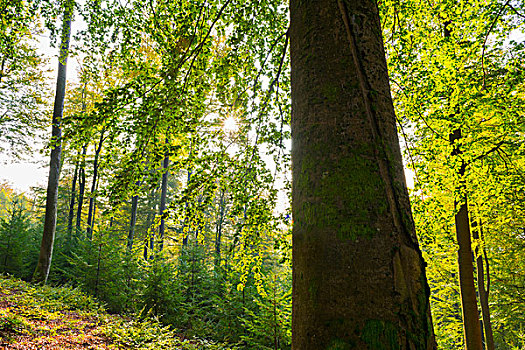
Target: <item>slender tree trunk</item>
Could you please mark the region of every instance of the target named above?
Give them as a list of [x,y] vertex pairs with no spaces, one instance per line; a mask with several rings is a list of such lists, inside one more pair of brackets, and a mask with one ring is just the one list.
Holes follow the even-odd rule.
[[58,187],[60,172],[60,161],[62,149],[61,144],[62,141],[61,122],[63,114],[66,82],[67,60],[69,48],[71,25],[75,3],[70,0],[65,3],[60,50],[57,81],[52,122],[51,154],[50,159],[50,165],[47,190],[46,204],[43,234],[39,257],[36,269],[33,276],[33,282],[46,284],[51,264],[56,227]]
[[[495,350],[492,326],[490,316],[490,310],[488,301],[490,290],[490,276],[489,263],[484,245],[482,249],[478,248],[476,252],[477,288],[480,301],[483,325],[485,342],[485,350]],[[479,226],[477,222],[473,222],[472,226],[473,228],[473,238],[477,240],[480,239],[484,242],[483,228],[480,220],[479,222]],[[485,260],[486,266],[487,282],[485,287],[484,259]]]
[[150,256],[153,257],[154,241],[154,234],[149,230],[153,224],[153,220],[157,209],[156,206],[156,193],[159,187],[152,189],[147,203],[148,213],[146,220],[147,235],[144,242],[144,250],[143,257],[144,255],[144,260],[148,260],[148,247],[150,250]]
[[[68,225],[67,230],[69,244],[71,242],[72,236],[73,223],[74,215],[74,211],[76,195],[76,184],[78,175],[79,165],[79,161],[78,158],[75,167],[73,179],[72,178],[71,195],[68,216]],[[78,152],[79,157],[80,156],[80,152]]]
[[480,297],[480,301],[482,313],[482,317],[484,330],[485,342],[486,350],[494,350],[495,348],[493,333],[490,315],[489,300],[488,302],[490,289],[489,288],[490,284],[489,269],[489,264],[485,251],[484,256],[486,265],[487,273],[487,286],[485,290],[484,275],[484,266],[483,257],[479,256],[477,259],[477,264],[478,290]]
[[459,206],[459,210],[455,216],[456,234],[459,248],[458,253],[459,277],[463,319],[463,325],[465,340],[465,348],[468,350],[482,350],[482,340],[477,303],[476,290],[474,282],[471,243],[467,205],[467,201],[465,196],[460,203],[455,203]]
[[91,193],[89,203],[88,215],[87,220],[87,236],[90,240],[92,239],[93,227],[94,216],[95,206],[95,194],[97,185],[98,177],[99,158],[104,138],[105,128],[101,132],[100,138],[96,148],[95,153],[93,169],[94,169],[91,189]]
[[[86,147],[84,145],[82,148],[82,157],[80,151],[78,153],[78,158],[76,163],[73,181],[71,193],[72,193],[71,197],[70,206],[68,217],[68,235],[70,242],[71,240],[74,214],[74,210],[76,195],[76,183],[78,178],[79,185],[81,184],[81,180],[79,175],[79,167],[81,173],[84,168],[85,164]],[[82,113],[86,113],[86,97],[85,99],[86,92],[87,82],[83,85],[82,96],[82,104],[81,109]],[[77,218],[77,232],[78,232],[80,224],[79,218]],[[85,183],[85,172],[84,174],[84,185]],[[83,199],[83,192],[82,194],[82,201]]]
[[128,230],[127,249],[130,253],[133,247],[133,243],[135,232],[137,215],[138,201],[138,195],[136,195],[132,197],[131,213],[130,222],[129,232]]
[[425,275],[425,265],[418,244],[410,208],[397,133],[377,6],[375,1],[318,0],[314,1],[290,0],[291,81],[292,85],[292,172],[293,176],[292,205],[294,219],[293,236],[293,293],[292,348],[296,350],[323,349],[435,349],[435,344],[429,306],[429,290]]
[[[159,214],[161,218],[160,220],[159,233],[159,251],[163,251],[163,246],[165,227],[165,222],[164,213],[166,209],[167,190],[169,170],[169,153],[167,152],[163,161],[163,168],[164,172],[162,176],[161,193],[160,201]],[[168,143],[168,138],[166,138],[166,143]]]
[[[465,348],[468,350],[482,350],[482,339],[480,323],[478,312],[477,301],[472,258],[473,254],[472,249],[467,198],[465,194],[465,180],[464,178],[466,166],[463,161],[458,173],[460,183],[457,189],[460,199],[455,201],[456,209],[459,205],[459,209],[455,215],[455,220],[456,234],[458,245],[458,260],[460,291],[462,305],[463,325],[465,341]],[[462,137],[460,129],[456,129],[449,138],[452,145]],[[458,156],[462,153],[455,144],[453,152],[453,156]]]
[[[183,249],[187,246],[188,243],[189,231],[186,235],[185,233],[185,229],[187,222],[187,214],[185,218],[184,217],[183,230],[182,229],[183,233],[182,245]],[[189,184],[191,179],[191,170],[188,170],[187,179],[187,184]],[[185,208],[187,208],[187,202],[185,205]]]
[[81,160],[79,172],[79,189],[78,202],[76,218],[76,227],[77,233],[81,231],[82,208],[84,200],[85,188],[86,181],[85,168],[85,158],[87,151],[87,147],[85,144],[83,147]]
[[6,59],[4,55],[2,58],[0,70],[0,84],[2,80],[2,79],[4,76],[4,72]]
[[219,218],[217,219],[216,228],[215,252],[215,266],[217,269],[220,265],[221,259],[221,246],[222,230],[224,218],[225,210],[225,192],[226,191],[222,190],[219,202]]
[[[472,257],[471,238],[467,198],[464,193],[465,189],[465,176],[466,165],[463,161],[458,172],[459,180],[460,184],[457,189],[460,196],[459,202],[455,199],[455,208],[459,208],[455,215],[455,219],[456,235],[458,243],[458,260],[459,278],[463,320],[463,327],[465,342],[465,348],[468,350],[482,350],[482,338],[478,312]],[[454,145],[453,156],[459,156],[462,152],[454,143],[462,138],[461,129],[458,128],[449,135],[450,142]],[[452,32],[452,21],[444,21],[444,39],[450,39]]]

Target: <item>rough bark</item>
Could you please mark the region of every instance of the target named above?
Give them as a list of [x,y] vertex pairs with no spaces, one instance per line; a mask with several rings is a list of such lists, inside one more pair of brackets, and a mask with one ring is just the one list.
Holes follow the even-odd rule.
[[73,0],[65,3],[61,40],[56,89],[52,122],[52,139],[49,174],[47,190],[45,214],[43,234],[38,262],[33,277],[33,282],[46,284],[51,264],[56,228],[58,190],[58,185],[60,173],[60,165],[62,148],[61,143],[62,141],[61,122],[63,114],[66,83],[67,64],[71,27],[71,23],[75,4]]
[[292,207],[294,219],[293,238],[293,293],[292,348],[298,350],[321,349],[435,349],[429,305],[429,290],[425,275],[425,265],[418,245],[410,209],[397,133],[376,1],[312,1],[290,0],[291,21],[290,32],[292,74],[292,165],[293,182]]
[[97,185],[99,168],[99,160],[104,138],[105,129],[103,129],[100,136],[99,141],[95,150],[95,154],[93,168],[93,175],[91,189],[91,193],[89,201],[88,215],[87,220],[87,228],[86,230],[87,236],[91,241],[92,237],[95,206],[95,193]]

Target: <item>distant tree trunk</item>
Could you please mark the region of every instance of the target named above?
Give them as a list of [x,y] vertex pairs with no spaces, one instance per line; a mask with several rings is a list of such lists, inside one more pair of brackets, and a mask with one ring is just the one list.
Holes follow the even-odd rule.
[[85,158],[87,151],[87,145],[84,145],[82,151],[82,156],[80,164],[79,177],[79,189],[78,202],[76,218],[76,227],[77,233],[81,231],[82,208],[84,200],[85,188],[86,181],[85,168]]
[[94,169],[91,189],[91,193],[89,203],[88,215],[87,220],[87,236],[91,241],[92,237],[95,206],[95,194],[97,185],[98,177],[99,158],[104,138],[105,129],[102,129],[99,141],[96,148],[95,153],[93,169]]
[[[455,216],[455,222],[456,234],[458,245],[458,257],[459,279],[463,319],[463,325],[465,340],[465,348],[468,350],[482,350],[482,339],[480,323],[477,304],[476,290],[474,280],[474,273],[473,268],[471,238],[467,198],[465,194],[465,175],[466,165],[463,161],[458,173],[460,183],[456,191],[460,194],[460,199],[455,201],[455,207],[460,207]],[[449,137],[450,141],[454,146],[453,155],[458,157],[461,153],[458,146],[453,144],[462,137],[460,129],[456,129]]]
[[148,201],[147,206],[148,210],[148,214],[146,219],[146,223],[147,235],[144,242],[144,250],[143,257],[144,255],[144,260],[148,260],[148,248],[151,252],[150,256],[153,257],[154,241],[154,235],[150,230],[153,223],[154,216],[156,211],[156,195],[158,188],[158,186],[151,191]]
[[300,350],[339,349],[435,349],[429,301],[430,292],[425,278],[425,265],[417,242],[404,175],[376,1],[319,0],[315,1],[290,0],[291,21],[289,30],[291,59],[293,214],[293,290],[292,349]]
[[0,84],[2,80],[2,79],[4,76],[4,72],[6,60],[6,58],[4,55],[2,58],[2,61],[0,69]]
[[225,192],[226,191],[222,190],[219,202],[219,216],[216,223],[216,228],[215,251],[215,266],[218,267],[220,266],[221,258],[221,247],[222,229],[224,220],[225,208]]
[[[71,198],[69,211],[68,218],[68,238],[71,242],[72,234],[73,223],[74,213],[74,209],[76,197],[76,183],[78,178],[79,184],[79,186],[81,181],[79,178],[79,167],[83,170],[85,163],[84,161],[86,152],[86,147],[82,147],[83,149],[81,159],[80,156],[81,154],[79,150],[78,154],[78,158],[76,162],[71,193]],[[81,109],[82,113],[86,113],[86,97],[85,99],[87,83],[85,83],[83,87],[82,94],[82,104]],[[85,179],[85,173],[84,175],[84,181]],[[76,220],[79,222],[79,219]]]
[[[76,194],[76,184],[78,175],[79,165],[80,160],[78,158],[75,165],[74,175],[73,176],[71,190],[71,195],[68,216],[68,228],[67,226],[68,241],[71,242],[72,236],[73,223]],[[80,156],[80,150],[77,155]]]
[[[467,197],[463,194],[465,189],[465,176],[466,165],[463,161],[458,173],[460,184],[456,190],[460,195],[459,202],[455,199],[455,208],[460,207],[455,216],[456,235],[458,243],[458,262],[460,291],[462,304],[463,326],[465,342],[465,348],[468,350],[482,350],[482,338],[477,303],[472,257],[471,238]],[[462,138],[461,129],[458,128],[449,135],[449,141],[454,147],[452,154],[454,156],[460,156],[461,150],[454,143]],[[452,32],[452,21],[444,21],[444,39],[450,39]]]
[[75,2],[71,0],[65,3],[61,40],[56,90],[52,123],[51,153],[47,192],[44,225],[42,240],[38,262],[33,277],[33,282],[46,284],[51,264],[56,228],[58,190],[60,171],[61,153],[62,149],[61,145],[62,139],[61,126],[61,122],[63,114],[66,82],[67,60],[69,49],[69,45],[72,19],[74,10]]
[[[485,350],[495,350],[492,326],[490,316],[490,310],[488,301],[490,290],[490,275],[489,264],[485,248],[486,247],[478,248],[476,252],[477,281],[477,285],[481,308],[485,342]],[[480,239],[484,241],[483,227],[479,219],[479,225],[476,221],[472,223],[473,231],[473,238],[477,240]],[[486,266],[487,282],[485,287],[484,259],[485,260]]]
[[[167,152],[163,161],[163,169],[164,171],[162,177],[161,192],[159,212],[160,217],[159,236],[159,251],[163,251],[163,244],[165,228],[165,222],[164,213],[166,209],[167,190],[169,170],[169,153]],[[168,143],[168,138],[166,138],[166,143]]]
[[[182,246],[183,248],[187,246],[188,243],[189,231],[186,235],[185,233],[185,229],[187,222],[187,214],[185,218],[184,217],[183,229],[183,233]],[[189,184],[191,179],[191,170],[188,170],[187,179],[187,184]],[[187,208],[187,203],[185,203],[185,208]]]
[[133,247],[133,243],[135,232],[137,215],[138,201],[138,195],[136,195],[132,197],[130,224],[128,234],[127,245],[127,249],[130,253],[131,252]]

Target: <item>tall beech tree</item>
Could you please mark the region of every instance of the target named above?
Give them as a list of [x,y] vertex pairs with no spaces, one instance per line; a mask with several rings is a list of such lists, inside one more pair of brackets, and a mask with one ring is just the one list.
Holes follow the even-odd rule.
[[306,1],[292,0],[290,4],[291,23],[290,28],[292,96],[292,160],[293,164],[292,209],[294,218],[293,239],[293,302],[292,345],[293,349],[435,349],[424,262],[415,233],[405,181],[395,122],[377,5],[375,1]]
[[46,284],[51,263],[55,236],[57,211],[58,186],[60,174],[60,170],[62,147],[62,142],[61,121],[63,114],[66,83],[67,61],[71,29],[71,25],[75,4],[72,0],[64,1],[63,19],[57,79],[52,124],[51,151],[46,203],[44,226],[42,240],[38,262],[33,277],[33,282]]
[[[478,312],[476,290],[474,278],[473,256],[470,227],[469,218],[468,201],[465,192],[465,177],[466,164],[462,161],[458,172],[459,180],[459,185],[457,189],[459,200],[454,201],[457,208],[455,215],[455,224],[458,249],[459,282],[460,286],[464,333],[465,339],[465,348],[468,350],[483,350],[482,338]],[[461,129],[456,129],[450,136],[450,140],[453,144],[461,139]],[[458,157],[461,153],[460,149],[455,144],[453,154]]]
[[[455,221],[456,235],[458,247],[458,259],[459,275],[465,344],[466,350],[482,350],[482,338],[478,312],[476,291],[474,279],[474,270],[472,258],[473,257],[469,217],[468,202],[466,194],[465,181],[465,173],[467,165],[461,158],[458,172],[459,184],[457,188],[457,197],[460,198],[454,202],[457,210],[455,214]],[[461,151],[458,145],[462,137],[461,129],[457,128],[449,136],[450,143],[454,146],[452,156],[460,157]],[[445,40],[451,40],[451,31],[452,24],[449,20],[444,23],[444,36]],[[456,109],[454,105],[451,109]]]

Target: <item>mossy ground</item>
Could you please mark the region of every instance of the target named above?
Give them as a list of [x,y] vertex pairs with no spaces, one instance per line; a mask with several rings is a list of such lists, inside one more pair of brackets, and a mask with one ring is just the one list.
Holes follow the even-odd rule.
[[92,298],[75,288],[62,287],[34,286],[17,279],[0,276],[0,349],[182,349],[208,349],[225,350],[233,348],[199,339],[187,339],[178,335],[176,331],[164,326],[153,320],[139,320],[135,318],[109,314]]

